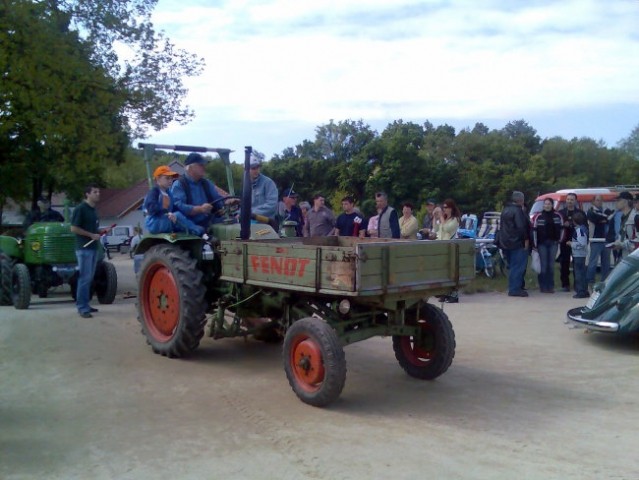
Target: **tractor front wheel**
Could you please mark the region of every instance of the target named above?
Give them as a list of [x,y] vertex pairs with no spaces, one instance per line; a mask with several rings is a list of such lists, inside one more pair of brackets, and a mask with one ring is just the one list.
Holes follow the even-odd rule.
[[145,254],[138,277],[138,319],[142,326],[142,332],[155,353],[172,358],[181,357],[196,349],[203,335],[206,321],[205,313],[206,309],[205,294],[206,290],[202,282],[202,273],[197,267],[197,261],[178,246],[162,244],[151,248]]
[[29,268],[24,264],[18,263],[14,265],[12,272],[12,300],[13,304],[16,309],[26,309],[30,306],[31,290],[31,286]]
[[305,318],[295,322],[288,330],[284,339],[283,356],[285,371],[290,385],[299,399],[308,404],[320,407],[325,406],[334,401],[338,398],[345,384],[346,372],[346,364],[344,352],[335,330],[320,318]]
[[93,283],[93,288],[100,304],[112,304],[115,299],[117,291],[117,273],[113,264],[105,261],[100,261],[96,267]]
[[12,269],[13,263],[11,259],[3,253],[0,253],[0,306],[7,306],[12,305]]
[[453,328],[446,314],[439,307],[420,301],[416,306],[406,311],[405,319],[407,325],[418,326],[420,330],[418,336],[393,336],[393,349],[400,366],[412,377],[427,380],[432,380],[443,374],[450,366],[454,357],[456,344]]

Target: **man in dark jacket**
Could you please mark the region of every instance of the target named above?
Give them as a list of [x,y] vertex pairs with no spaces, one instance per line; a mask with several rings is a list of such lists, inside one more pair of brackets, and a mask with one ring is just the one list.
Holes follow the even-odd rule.
[[59,212],[51,208],[51,204],[47,198],[42,197],[37,200],[37,208],[33,209],[27,216],[23,224],[24,229],[28,228],[32,224],[36,222],[56,222],[63,223],[65,220],[63,215]]
[[583,212],[578,208],[576,193],[568,193],[566,196],[566,207],[558,211],[563,217],[564,222],[562,236],[560,242],[560,254],[559,258],[560,268],[560,276],[562,287],[562,291],[566,292],[570,292],[570,271],[572,251],[571,246],[566,243],[573,238],[574,230],[573,216],[578,212]]
[[499,238],[500,246],[506,253],[509,264],[508,295],[516,297],[527,297],[528,293],[523,288],[525,271],[527,266],[529,241],[529,222],[524,209],[524,193],[515,190],[512,195],[512,203],[506,206],[501,214],[500,223],[500,233]]

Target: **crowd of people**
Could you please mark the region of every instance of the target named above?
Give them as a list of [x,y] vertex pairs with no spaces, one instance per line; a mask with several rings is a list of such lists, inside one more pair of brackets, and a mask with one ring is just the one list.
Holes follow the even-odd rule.
[[[524,205],[524,193],[516,191],[512,195],[511,202],[501,213],[498,245],[504,252],[509,265],[508,294],[515,297],[528,297],[524,279],[529,254],[539,256],[538,276],[539,290],[543,293],[555,293],[555,263],[559,263],[561,290],[569,293],[574,289],[574,298],[588,298],[599,267],[601,281],[605,280],[610,271],[612,258],[617,262],[635,249],[639,240],[637,232],[639,228],[639,195],[635,199],[629,191],[622,191],[616,199],[615,210],[604,209],[602,195],[596,195],[590,208],[585,212],[579,208],[576,193],[567,194],[564,208],[556,210],[552,198],[545,198],[541,212],[530,218]],[[571,265],[573,274],[571,290]]]
[[[619,192],[614,210],[604,209],[602,196],[597,195],[587,213],[579,209],[576,193],[567,194],[564,208],[556,210],[552,198],[545,198],[541,212],[530,218],[526,211],[524,193],[515,191],[500,216],[500,228],[495,242],[504,253],[509,266],[508,296],[527,297],[525,278],[529,254],[538,255],[539,260],[537,269],[539,288],[542,293],[555,293],[555,263],[559,263],[561,291],[571,292],[570,273],[572,263],[574,298],[589,297],[589,286],[595,282],[598,265],[602,282],[609,275],[612,257],[617,261],[632,252],[639,242],[639,199],[627,191]],[[298,206],[298,194],[291,188],[284,189],[279,202],[275,182],[261,173],[261,158],[255,157],[250,163],[253,196],[252,215],[266,217],[280,224],[292,222],[296,236],[341,236],[406,239],[447,240],[456,237],[461,221],[461,213],[454,200],[449,198],[439,205],[433,198],[425,202],[426,211],[420,227],[414,213],[414,206],[409,202],[403,203],[401,215],[390,205],[385,192],[375,192],[376,214],[368,218],[358,209],[353,196],[345,196],[341,202],[343,212],[336,217],[325,204],[325,197],[320,194],[313,195],[312,204],[302,201]],[[181,177],[167,166],[159,166],[154,172],[155,185],[145,197],[146,227],[150,233],[186,232],[204,236],[210,224],[223,221],[222,210],[224,204],[237,203],[237,199],[223,197],[205,173],[206,159],[197,153],[190,153],[185,160],[185,175]],[[101,191],[93,184],[85,189],[85,201],[73,211],[71,231],[76,234],[76,252],[79,269],[77,300],[78,314],[88,319],[98,310],[90,306],[88,290],[95,271],[96,259],[95,242],[100,240],[104,233],[99,231],[95,208]],[[440,300],[453,303],[458,301],[457,291]],[[39,220],[46,216],[50,206],[42,202]]]
[[[576,194],[567,194],[565,207],[557,211],[551,198],[545,199],[542,211],[531,219],[526,211],[524,193],[516,191],[502,212],[497,243],[504,253],[509,267],[508,296],[528,297],[524,279],[530,253],[539,257],[538,278],[541,293],[555,293],[555,264],[559,263],[561,290],[571,292],[570,270],[572,266],[574,297],[581,298],[589,297],[589,285],[594,283],[599,263],[601,280],[605,279],[610,270],[612,256],[625,256],[636,247],[639,218],[632,194],[626,191],[620,193],[614,211],[603,209],[601,196],[596,197],[586,213],[579,209]],[[461,212],[453,199],[447,199],[439,205],[433,198],[426,201],[426,211],[420,228],[412,202],[403,202],[401,214],[389,204],[387,193],[375,192],[376,213],[368,218],[361,212],[352,196],[345,196],[341,201],[342,213],[337,216],[325,204],[325,196],[319,193],[313,196],[312,202],[298,202],[299,197],[292,187],[285,188],[279,200],[275,181],[261,173],[261,156],[253,155],[250,161],[250,177],[252,184],[252,216],[268,218],[275,225],[292,224],[296,237],[341,236],[406,239],[447,240],[456,237],[461,221]],[[222,221],[220,208],[236,199],[225,199],[217,190],[213,182],[205,177],[206,158],[197,153],[190,153],[185,160],[185,175],[180,178],[166,166],[159,166],[154,173],[156,184],[144,201],[147,228],[151,233],[172,232],[186,232],[203,235],[210,224]],[[458,301],[454,293],[446,301]]]

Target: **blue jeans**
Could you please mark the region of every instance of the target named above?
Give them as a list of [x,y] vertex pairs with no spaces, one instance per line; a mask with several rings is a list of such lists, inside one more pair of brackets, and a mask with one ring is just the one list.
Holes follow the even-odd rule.
[[79,275],[77,284],[76,299],[76,305],[79,313],[89,313],[91,308],[89,304],[91,286],[95,273],[97,261],[97,251],[94,249],[79,249],[75,251],[78,263]]
[[587,269],[586,277],[588,283],[594,283],[596,274],[596,269],[599,257],[601,260],[601,281],[605,280],[610,270],[610,264],[611,248],[605,248],[605,242],[590,242],[590,252]]
[[550,240],[546,240],[538,245],[537,249],[540,257],[541,271],[538,275],[539,290],[550,291],[554,289],[554,269],[555,259],[558,248],[558,242]]
[[575,279],[575,290],[578,295],[588,295],[588,289],[586,279],[586,272],[585,257],[573,257],[573,268]]
[[177,211],[173,212],[177,219],[176,223],[171,222],[166,214],[150,217],[147,219],[146,226],[151,234],[155,234],[177,232],[185,232],[199,236],[203,235],[205,228],[196,224],[181,212]]
[[524,284],[524,274],[526,270],[528,259],[528,249],[524,248],[518,249],[509,249],[508,252],[509,272],[508,281],[508,290],[510,294],[520,293]]

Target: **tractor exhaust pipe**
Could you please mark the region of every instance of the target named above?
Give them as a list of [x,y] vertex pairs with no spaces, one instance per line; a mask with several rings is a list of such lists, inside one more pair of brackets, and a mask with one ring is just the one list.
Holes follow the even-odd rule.
[[250,237],[250,226],[252,206],[252,183],[250,177],[250,161],[252,150],[252,146],[246,146],[245,150],[244,171],[240,218],[240,240],[248,240]]

